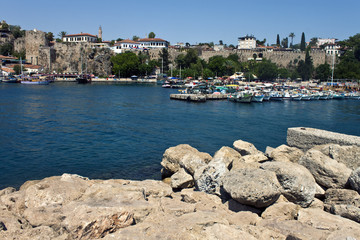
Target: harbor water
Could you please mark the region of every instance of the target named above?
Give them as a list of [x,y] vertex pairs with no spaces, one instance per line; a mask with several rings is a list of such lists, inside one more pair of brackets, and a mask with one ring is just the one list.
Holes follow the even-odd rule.
[[18,187],[26,181],[67,173],[77,174],[94,179],[104,179],[117,178],[137,180],[150,179],[160,179],[160,164],[162,155],[167,148],[185,143],[212,155],[223,146],[232,146],[233,142],[239,139],[253,143],[260,150],[264,151],[267,146],[276,147],[286,142],[286,128],[302,126],[318,128],[348,134],[360,136],[360,100],[296,101],[269,102],[245,104],[230,102],[226,100],[210,101],[203,103],[170,100],[169,94],[177,93],[177,89],[164,89],[154,84],[118,84],[94,83],[87,85],[81,85],[74,83],[55,83],[45,86],[31,86],[20,84],[1,84],[0,86],[0,189],[10,186]]

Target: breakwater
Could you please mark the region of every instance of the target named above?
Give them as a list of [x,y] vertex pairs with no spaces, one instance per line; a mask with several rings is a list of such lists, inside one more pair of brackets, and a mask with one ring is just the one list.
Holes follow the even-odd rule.
[[277,147],[286,141],[286,133],[288,128],[301,125],[360,136],[360,127],[358,123],[360,112],[358,100],[332,101],[299,101],[268,102],[261,104],[240,104],[227,101],[207,101],[201,104],[191,102],[170,100],[169,95],[179,91],[175,89],[165,89],[155,84],[95,83],[84,85],[74,83],[56,83],[45,86],[26,86],[22,84],[0,84],[0,144],[0,155],[3,165],[0,171],[0,189],[8,186],[19,187],[27,180],[60,175],[65,172],[74,173],[94,179],[122,178],[135,180],[154,179],[161,179],[159,160],[166,148],[183,143],[187,143],[202,152],[207,152],[212,155],[224,145],[229,146],[238,138],[253,143],[260,151],[265,151],[267,146]]
[[27,182],[18,190],[11,188],[0,190],[0,238],[5,239],[30,239],[34,238],[65,239],[237,239],[324,239],[360,239],[360,164],[359,146],[331,144],[319,145],[314,144],[310,150],[284,145],[261,152],[252,143],[237,139],[230,147],[226,146],[220,148],[213,156],[208,153],[201,152],[187,144],[181,144],[167,149],[163,154],[161,163],[164,181],[147,180],[135,181],[117,179],[101,180],[92,180],[78,175],[68,174]]

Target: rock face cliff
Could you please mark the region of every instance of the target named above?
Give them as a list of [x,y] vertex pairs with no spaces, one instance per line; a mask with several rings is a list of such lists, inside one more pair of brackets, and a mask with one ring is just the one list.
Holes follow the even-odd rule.
[[[24,183],[19,190],[7,188],[0,191],[0,239],[180,239],[334,239],[360,239],[360,209],[359,182],[360,164],[348,166],[349,158],[341,154],[336,155],[332,150],[340,152],[350,146],[330,145],[315,146],[305,152],[295,147],[281,146],[263,153],[259,151],[250,143],[239,140],[234,142],[233,148],[223,147],[212,157],[185,144],[169,148],[165,151],[162,161],[164,181],[147,180],[143,181],[115,180],[90,180],[82,176],[67,174]],[[312,167],[322,161],[321,168]],[[349,185],[343,180],[349,180]],[[340,182],[345,184],[332,184]]]

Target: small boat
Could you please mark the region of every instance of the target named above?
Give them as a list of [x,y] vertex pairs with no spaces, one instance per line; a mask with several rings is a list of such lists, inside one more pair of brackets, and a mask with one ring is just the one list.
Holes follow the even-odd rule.
[[251,100],[253,102],[263,102],[264,98],[264,95],[259,93],[254,93],[254,94]]
[[80,84],[84,84],[91,83],[91,76],[84,74],[80,75],[76,78],[77,83]]
[[228,96],[228,100],[236,102],[245,103],[251,103],[252,97],[253,97],[251,93],[245,92],[237,92],[233,94],[231,94]]
[[340,93],[334,93],[333,95],[333,99],[336,100],[341,100],[345,99],[345,95],[342,93],[338,94]]
[[36,85],[47,85],[51,82],[50,81],[45,79],[41,79],[37,76],[33,77],[23,77],[21,80],[21,84]]
[[283,101],[283,95],[277,92],[271,92],[270,95],[270,100],[273,101]]
[[13,77],[7,77],[3,79],[3,83],[19,83],[19,80],[17,78]]
[[294,101],[301,101],[302,97],[302,95],[300,94],[295,94],[291,95],[291,100]]
[[303,94],[301,100],[304,101],[310,101],[311,100],[311,96],[307,94]]

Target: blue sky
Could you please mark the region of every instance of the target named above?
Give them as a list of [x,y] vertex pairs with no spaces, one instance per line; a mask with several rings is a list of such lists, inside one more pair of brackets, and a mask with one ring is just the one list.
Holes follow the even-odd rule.
[[227,44],[237,44],[237,38],[250,33],[260,40],[267,39],[267,43],[272,44],[276,42],[276,35],[279,34],[281,39],[288,36],[291,31],[295,33],[294,44],[299,42],[303,31],[308,42],[311,37],[346,39],[360,32],[358,12],[360,8],[360,0],[345,0],[341,1],[329,0],[325,1],[309,0],[290,1],[286,0],[260,0],[256,1],[230,0],[215,1],[211,0],[204,1],[190,0],[177,1],[171,0],[138,0],[134,1],[90,0],[72,0],[52,1],[36,0],[30,1],[19,0],[15,1],[1,0],[0,7],[0,20],[4,20],[13,25],[20,25],[23,29],[30,30],[35,28],[47,32],[53,32],[56,37],[60,31],[65,31],[69,34],[84,32],[97,35],[99,26],[103,26],[103,40],[111,40],[119,38],[131,38],[135,35],[143,38],[150,32],[154,32],[157,37],[167,40],[172,44],[179,42],[188,42],[192,44],[203,42],[211,42],[218,43],[220,39]]

